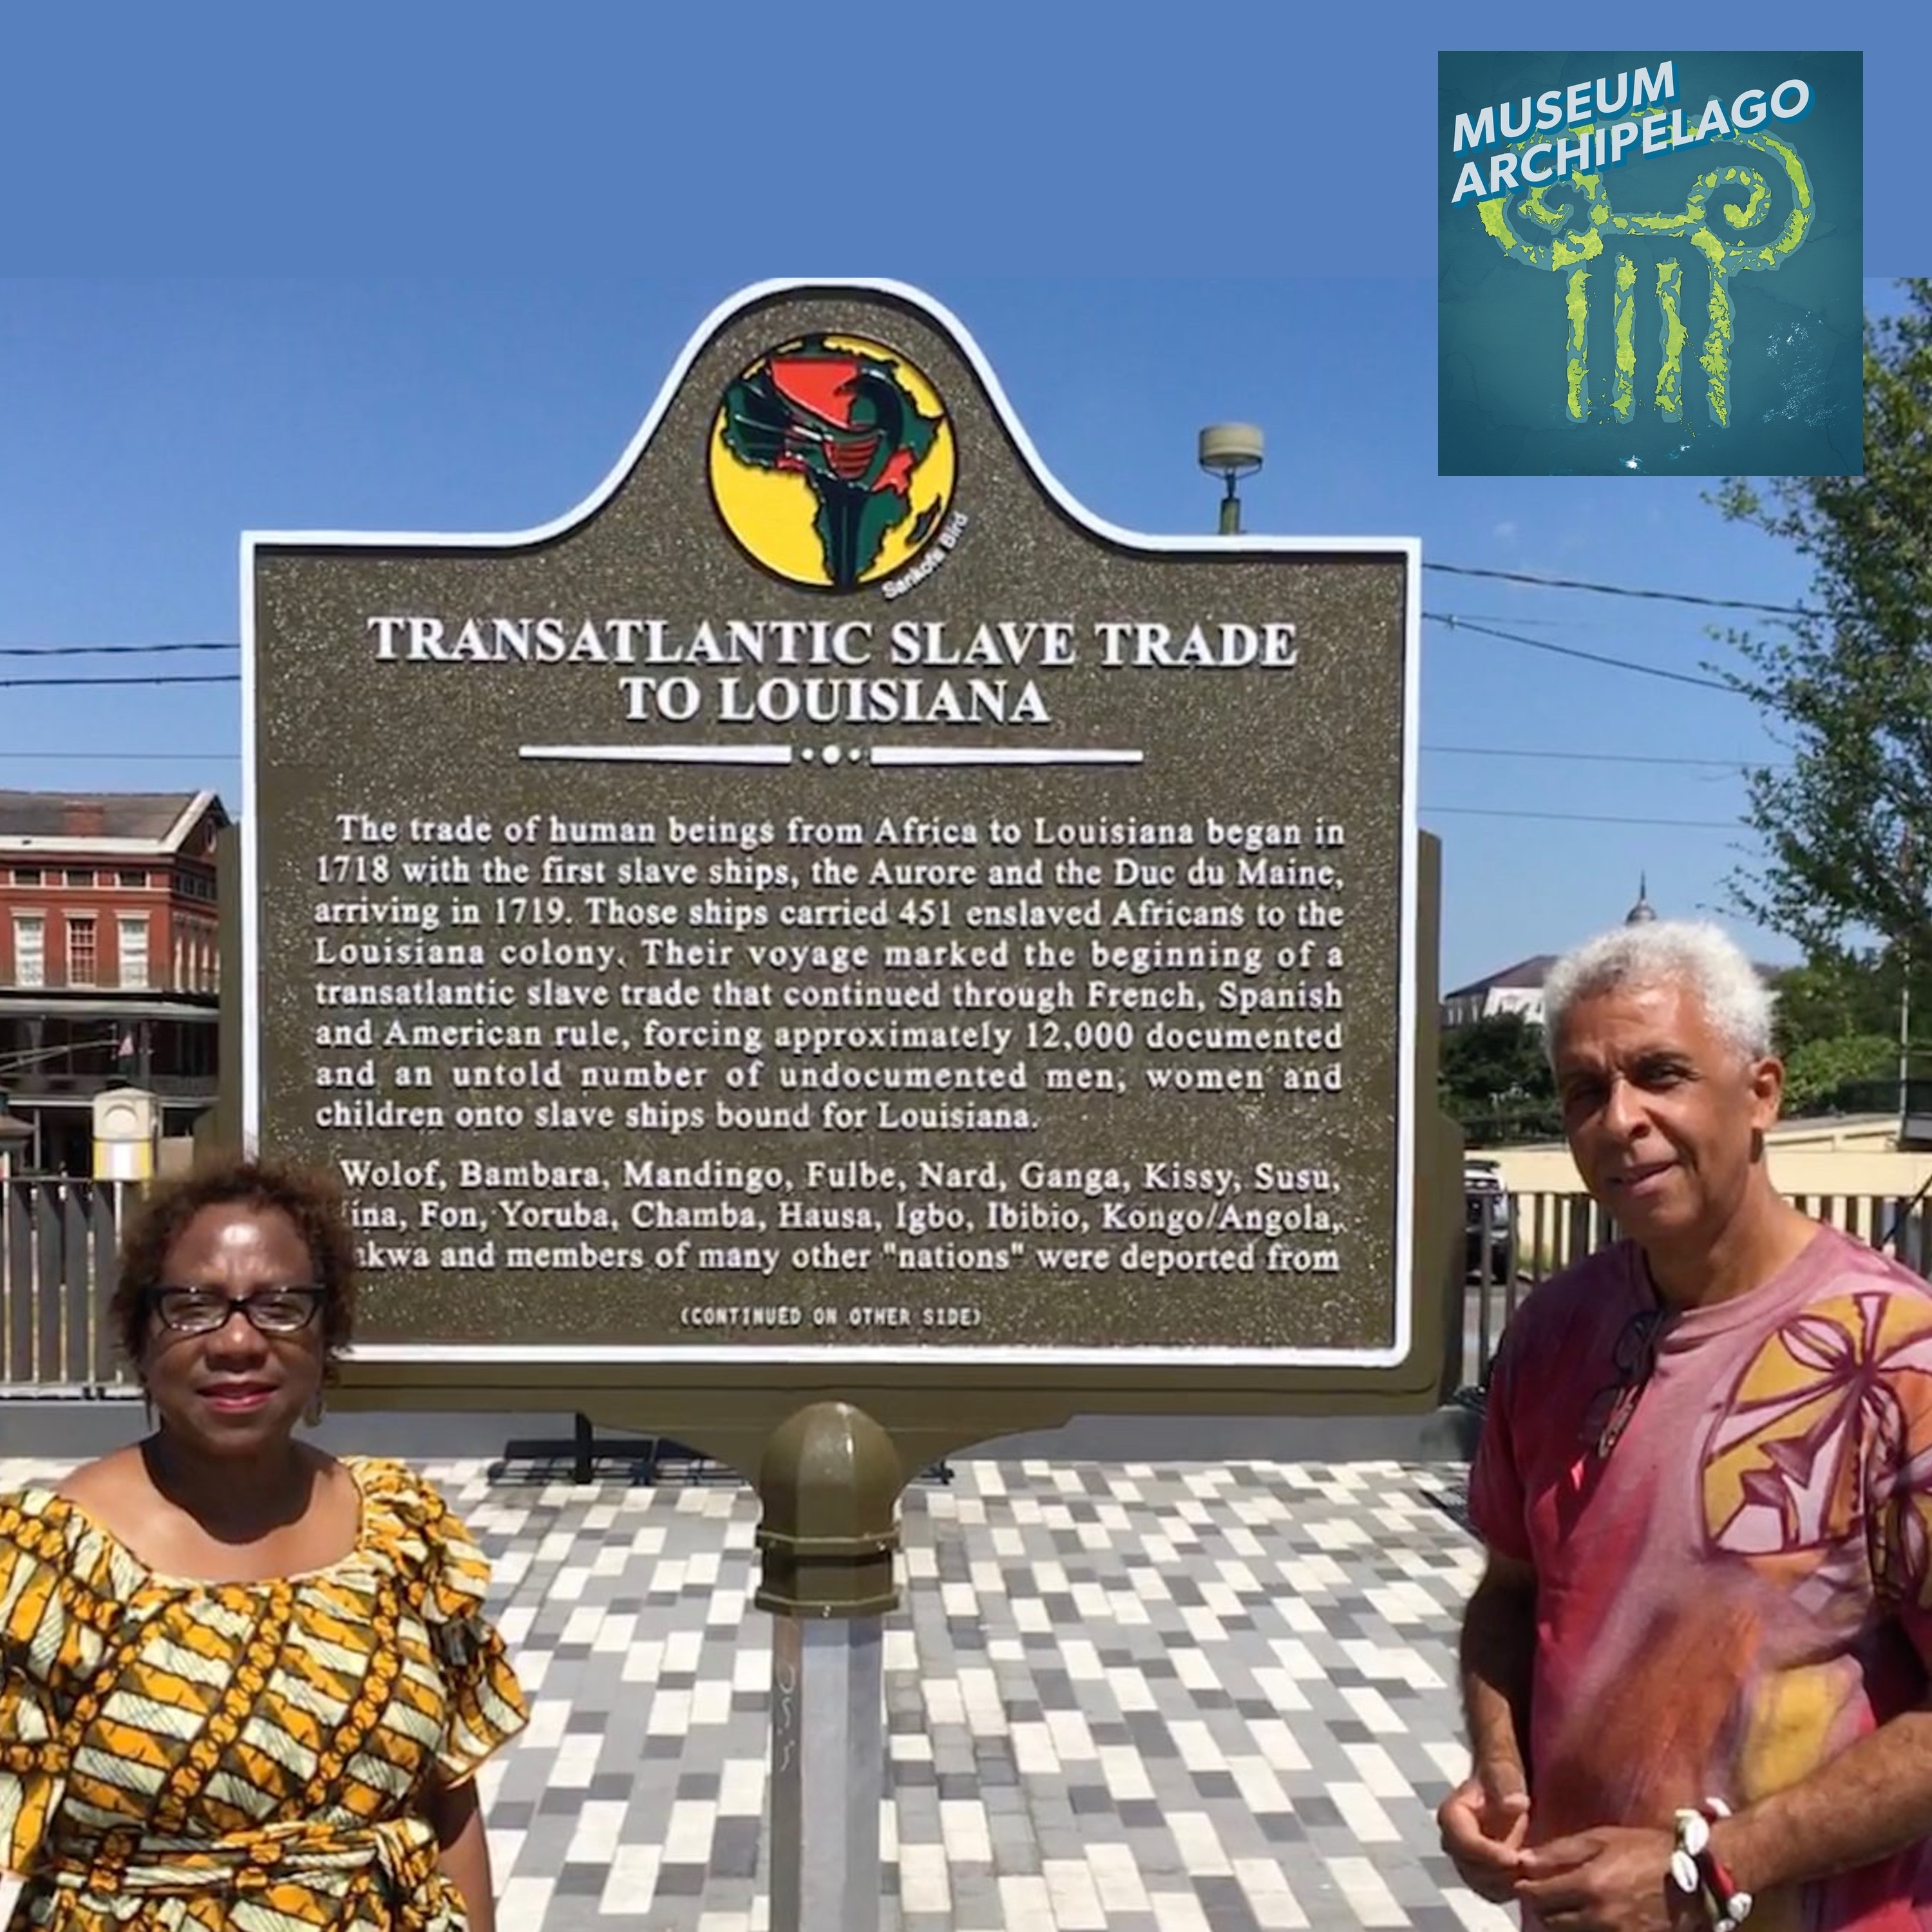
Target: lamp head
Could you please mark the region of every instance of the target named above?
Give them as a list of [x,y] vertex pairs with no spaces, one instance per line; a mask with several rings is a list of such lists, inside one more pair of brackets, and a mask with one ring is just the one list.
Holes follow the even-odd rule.
[[1199,432],[1198,459],[1200,468],[1208,473],[1221,476],[1232,484],[1236,478],[1259,471],[1264,460],[1264,439],[1262,431],[1255,425],[1240,423],[1223,423],[1207,426]]

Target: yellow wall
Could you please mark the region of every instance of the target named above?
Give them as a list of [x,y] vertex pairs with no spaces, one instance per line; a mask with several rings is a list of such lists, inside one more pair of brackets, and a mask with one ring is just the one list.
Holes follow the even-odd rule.
[[[1895,1121],[1880,1116],[1784,1121],[1768,1136],[1769,1170],[1774,1184],[1786,1196],[1911,1196],[1932,1173],[1932,1151],[1894,1152]],[[1496,1162],[1504,1186],[1513,1192],[1576,1192],[1582,1186],[1566,1145],[1544,1144],[1471,1151],[1471,1157]]]

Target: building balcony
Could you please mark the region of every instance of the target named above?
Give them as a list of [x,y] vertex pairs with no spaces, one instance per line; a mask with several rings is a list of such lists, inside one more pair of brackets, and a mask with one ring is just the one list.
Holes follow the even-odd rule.
[[8,1078],[5,1091],[14,1108],[50,1104],[79,1105],[90,1102],[97,1094],[116,1088],[136,1085],[167,1101],[180,1103],[213,1103],[219,1083],[216,1074],[151,1074],[139,1080],[123,1075],[97,1072],[38,1073],[25,1069]]
[[69,984],[51,976],[46,982],[30,986],[0,981],[0,1013],[19,1014],[39,1012],[50,1016],[135,1017],[194,1019],[203,1016],[212,1020],[219,1009],[220,997],[217,992],[159,986],[124,987],[94,984]]

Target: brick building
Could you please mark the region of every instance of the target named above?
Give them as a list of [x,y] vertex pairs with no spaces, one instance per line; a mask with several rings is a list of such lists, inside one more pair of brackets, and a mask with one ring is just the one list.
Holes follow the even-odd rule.
[[164,1102],[164,1132],[184,1134],[214,1099],[219,978],[214,839],[230,819],[214,793],[82,795],[0,790],[0,1094],[10,1112],[34,1130],[14,1172],[86,1174],[92,1168],[92,1099],[106,1088],[131,1084],[155,1092]]

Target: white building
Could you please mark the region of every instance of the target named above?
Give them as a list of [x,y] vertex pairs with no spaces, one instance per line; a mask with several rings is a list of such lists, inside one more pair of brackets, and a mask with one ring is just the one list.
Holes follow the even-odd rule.
[[[1506,1013],[1519,1013],[1530,1024],[1540,1027],[1544,1019],[1544,985],[1559,955],[1544,954],[1533,956],[1446,994],[1442,1003],[1442,1026],[1445,1031],[1456,1030]],[[1624,916],[1626,926],[1654,921],[1658,916],[1647,899],[1647,880],[1640,874],[1639,898]]]

